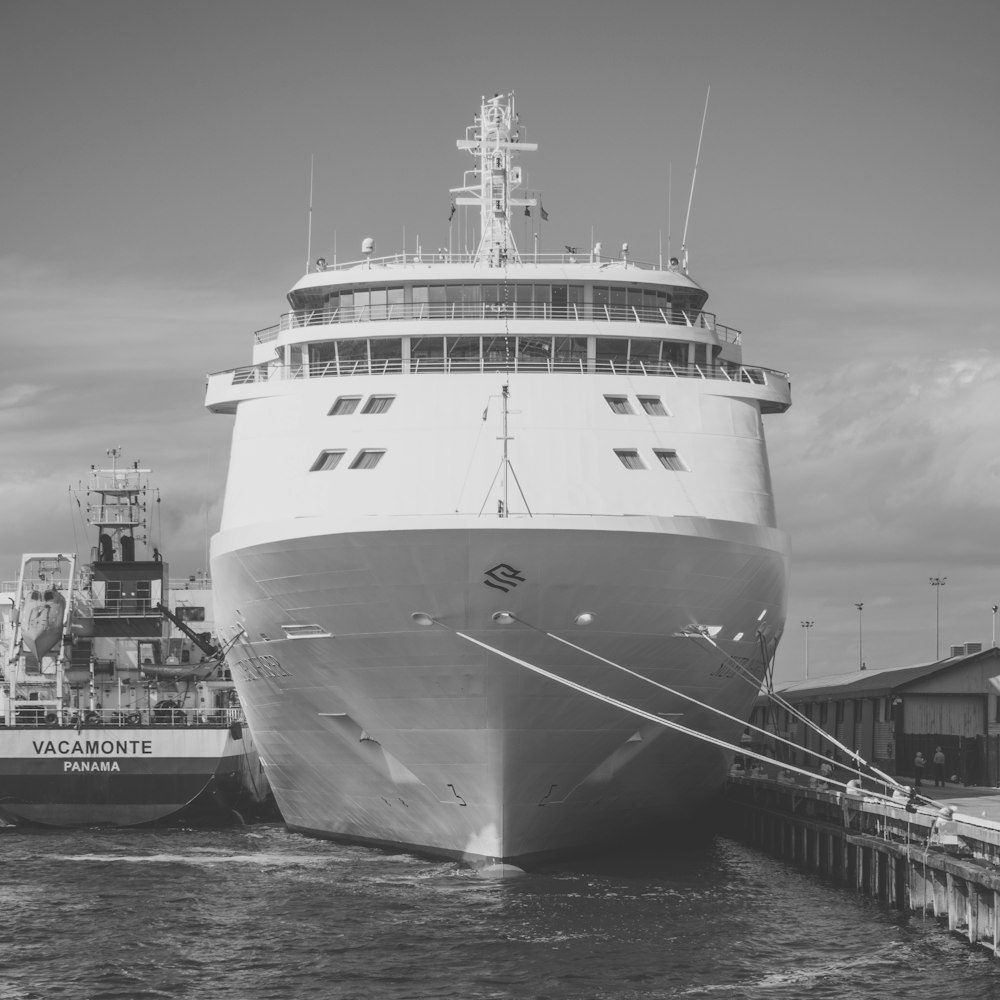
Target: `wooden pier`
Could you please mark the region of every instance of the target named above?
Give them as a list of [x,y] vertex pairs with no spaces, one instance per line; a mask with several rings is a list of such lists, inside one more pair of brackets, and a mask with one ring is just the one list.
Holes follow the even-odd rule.
[[853,888],[900,910],[931,915],[973,944],[1000,956],[1000,823],[957,813],[949,819],[934,806],[920,805],[916,812],[908,811],[906,802],[778,782],[770,778],[731,777],[727,783],[719,832]]

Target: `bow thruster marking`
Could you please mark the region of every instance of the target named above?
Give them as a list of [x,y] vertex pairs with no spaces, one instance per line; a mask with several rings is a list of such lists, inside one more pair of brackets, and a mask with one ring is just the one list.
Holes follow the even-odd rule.
[[486,571],[483,583],[488,586],[506,593],[515,587],[526,579],[519,570],[505,563],[501,563]]

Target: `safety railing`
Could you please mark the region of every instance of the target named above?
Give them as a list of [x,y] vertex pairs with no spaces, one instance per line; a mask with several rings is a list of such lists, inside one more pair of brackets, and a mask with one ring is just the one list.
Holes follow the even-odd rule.
[[149,598],[131,597],[122,597],[120,598],[104,598],[100,604],[95,602],[92,607],[93,617],[131,617],[160,616],[153,600]]
[[[432,263],[470,265],[482,262],[479,254],[453,252],[446,249],[441,249],[432,252],[400,253],[338,263],[319,258],[315,268],[317,272],[427,265]],[[523,252],[518,255],[520,266],[539,265],[595,264],[603,266],[618,266],[627,269],[670,271],[676,273],[685,273],[679,264],[672,264],[668,267],[648,262],[636,261],[629,257],[614,257],[575,248],[558,252]]]
[[[245,717],[241,707],[186,709],[166,699],[150,706],[125,707],[118,709],[82,709],[58,706],[51,703],[24,701],[16,701],[13,720],[0,715],[0,726],[10,728],[13,722],[16,727],[82,729],[102,729],[109,730],[140,727],[197,727],[224,728],[236,724],[245,725]],[[115,752],[114,750],[98,749],[96,753]]]
[[630,322],[677,326],[714,332],[725,343],[740,344],[742,339],[741,331],[718,323],[714,313],[638,305],[523,303],[451,302],[447,303],[396,303],[295,311],[283,314],[276,325],[256,331],[254,337],[257,344],[274,341],[284,332],[295,329],[340,324],[403,321],[426,321],[437,322],[482,320],[597,322]]
[[243,367],[213,374],[209,378],[231,374],[233,386],[271,381],[400,373],[421,374],[503,372],[578,374],[606,374],[720,380],[766,386],[771,377],[786,381],[788,377],[786,373],[762,367],[730,364],[696,365],[655,364],[642,361],[573,359],[564,361],[513,357],[509,359],[483,357],[471,358],[412,357],[406,361],[398,359],[315,362],[289,366],[270,364]]

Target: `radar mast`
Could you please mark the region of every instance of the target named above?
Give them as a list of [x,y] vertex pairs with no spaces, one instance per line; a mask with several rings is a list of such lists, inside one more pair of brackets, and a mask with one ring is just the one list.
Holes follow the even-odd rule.
[[502,96],[498,94],[490,99],[483,97],[480,112],[466,131],[466,138],[457,140],[457,148],[466,150],[478,160],[478,168],[465,173],[465,182],[462,187],[451,189],[455,205],[479,205],[481,217],[481,238],[474,260],[475,265],[483,263],[490,267],[504,267],[509,261],[520,262],[510,225],[510,214],[513,207],[535,206],[535,198],[516,198],[511,194],[522,186],[521,168],[511,163],[517,152],[537,150],[537,144],[521,141],[522,130],[514,106],[514,94]]

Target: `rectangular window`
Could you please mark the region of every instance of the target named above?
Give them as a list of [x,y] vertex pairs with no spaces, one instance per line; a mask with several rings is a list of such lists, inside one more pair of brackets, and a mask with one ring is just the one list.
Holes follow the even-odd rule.
[[608,286],[595,286],[593,288],[593,319],[609,319],[608,309],[609,297],[609,290]]
[[368,360],[367,339],[345,339],[337,342],[339,374],[348,374],[362,371],[366,372],[368,367]]
[[327,471],[335,469],[345,454],[344,450],[324,450],[319,455],[311,467],[309,471]]
[[366,402],[362,410],[362,414],[378,414],[387,412],[391,406],[395,397],[390,395],[385,395],[381,396],[373,395]]
[[630,343],[630,363],[653,367],[658,366],[660,357],[660,341],[655,339],[641,338],[631,338]]
[[607,370],[619,366],[627,366],[629,341],[625,338],[595,338],[595,350],[598,370]]
[[370,292],[370,311],[369,318],[373,320],[380,320],[385,319],[386,315],[387,299],[387,288],[372,288]]
[[388,318],[393,319],[402,318],[404,314],[404,289],[401,285],[397,287],[391,287],[387,289]]
[[615,453],[626,468],[633,470],[641,470],[646,468],[637,450],[623,449],[615,449]]
[[447,337],[447,352],[450,361],[457,364],[458,368],[468,369],[472,367],[478,368],[480,353],[480,337]]
[[552,338],[544,337],[517,337],[517,350],[519,359],[525,361],[536,361],[540,360],[547,361],[552,357]]
[[669,364],[682,367],[687,365],[688,351],[688,344],[669,341],[662,342],[662,363]]
[[360,451],[350,465],[350,469],[371,469],[377,466],[385,453],[384,450],[365,449]]
[[667,469],[673,471],[689,471],[687,466],[675,450],[661,449],[654,449],[654,453],[662,465]]
[[401,367],[402,347],[402,338],[372,338],[369,343],[373,373],[379,374],[389,370],[399,371]]
[[354,413],[360,402],[361,396],[340,396],[335,402],[329,411],[328,415],[348,415]]
[[514,338],[500,337],[483,337],[483,354],[484,366],[489,370],[501,369],[511,363],[512,359],[511,353],[514,347]]
[[429,361],[437,362],[436,370],[440,370],[440,361],[443,357],[444,337],[410,337],[410,353],[411,363],[424,363]]
[[634,411],[627,397],[623,396],[606,395],[604,397],[612,411],[617,414],[632,414]]
[[643,409],[647,414],[657,416],[668,416],[669,414],[659,396],[639,396],[638,400]]
[[587,341],[585,337],[579,338],[555,338],[554,358],[557,362],[585,362],[587,358]]

